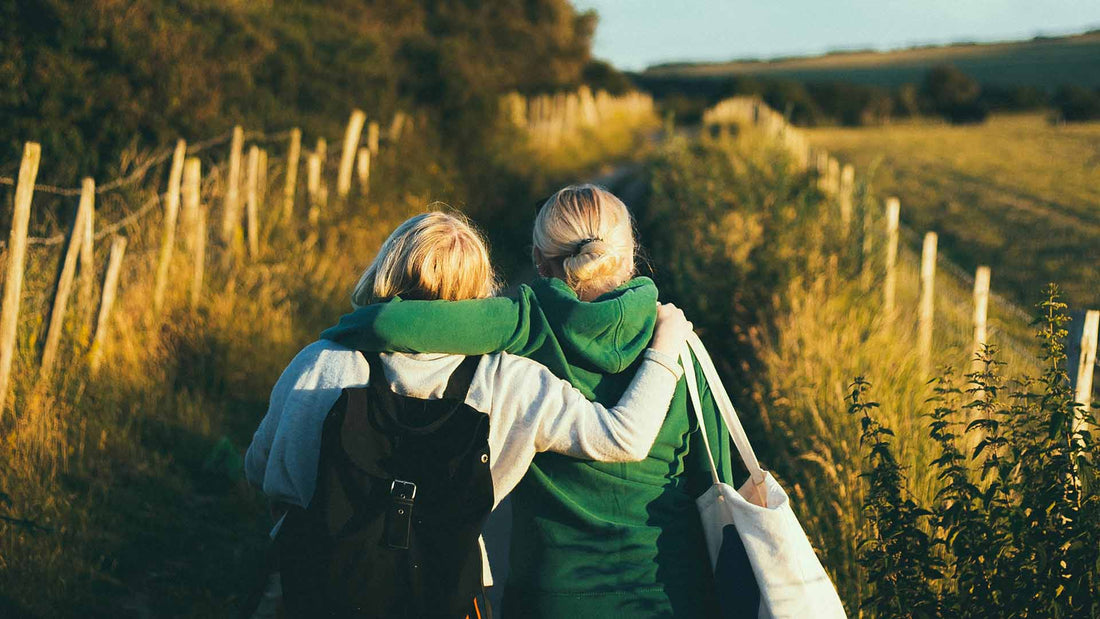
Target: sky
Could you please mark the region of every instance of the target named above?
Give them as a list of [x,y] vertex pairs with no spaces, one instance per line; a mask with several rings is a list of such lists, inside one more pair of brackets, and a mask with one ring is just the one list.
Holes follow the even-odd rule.
[[972,41],[980,42],[1029,38],[1038,34],[1066,34],[1100,27],[1100,0],[572,0],[577,9],[596,9],[600,16],[594,50],[597,57],[608,60],[621,69],[638,70],[659,62],[689,60],[722,60],[815,54],[841,49],[892,49],[920,44]]

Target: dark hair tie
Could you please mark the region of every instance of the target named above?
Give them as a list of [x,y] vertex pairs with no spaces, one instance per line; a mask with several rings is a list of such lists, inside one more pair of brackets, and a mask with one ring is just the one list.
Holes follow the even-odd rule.
[[595,237],[591,237],[580,240],[574,247],[573,254],[575,255],[579,253],[586,244],[593,242],[602,241],[602,239]]

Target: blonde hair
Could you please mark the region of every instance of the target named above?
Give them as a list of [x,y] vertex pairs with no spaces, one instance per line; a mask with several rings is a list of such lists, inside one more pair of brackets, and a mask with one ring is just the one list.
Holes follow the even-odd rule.
[[533,231],[533,258],[538,263],[548,260],[560,262],[565,281],[583,301],[591,300],[621,285],[634,275],[635,263],[635,240],[631,216],[624,203],[607,190],[593,184],[570,185],[558,191],[543,204],[536,218]]
[[425,300],[457,300],[489,297],[495,293],[497,282],[484,238],[462,215],[436,211],[414,216],[398,226],[382,245],[374,260],[361,276],[351,295],[352,305],[358,308],[372,303],[389,300],[398,295],[408,299]]

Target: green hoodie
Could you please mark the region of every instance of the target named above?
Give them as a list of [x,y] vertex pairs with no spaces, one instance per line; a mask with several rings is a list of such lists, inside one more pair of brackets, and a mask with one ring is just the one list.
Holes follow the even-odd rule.
[[[689,408],[685,381],[680,382],[661,430],[646,460],[635,463],[604,463],[583,461],[552,453],[539,454],[514,494],[511,566],[503,610],[507,617],[699,617],[715,615],[714,591],[699,518],[693,501],[712,483],[694,417]],[[574,385],[589,398],[612,407],[629,383],[654,330],[657,289],[649,278],[637,278],[592,302],[584,302],[560,279],[540,279],[520,289],[516,297],[452,302],[397,301],[365,307],[343,317],[338,325],[321,336],[364,351],[444,352],[471,355],[503,351],[535,359]],[[710,394],[698,373],[709,437],[726,436]],[[722,479],[731,480],[729,441],[711,441]]]

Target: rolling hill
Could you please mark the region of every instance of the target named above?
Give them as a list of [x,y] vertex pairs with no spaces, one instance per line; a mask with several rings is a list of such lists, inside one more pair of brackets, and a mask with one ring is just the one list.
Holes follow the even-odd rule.
[[833,53],[819,56],[760,61],[748,60],[712,63],[672,63],[652,66],[641,74],[648,77],[687,77],[716,78],[743,75],[754,75],[790,79],[803,82],[847,82],[888,87],[896,87],[906,83],[918,83],[930,67],[945,63],[953,64],[983,84],[1003,86],[1031,86],[1050,91],[1064,84],[1075,84],[1091,88],[1100,87],[1100,29],[1085,34],[1053,38],[1039,37],[1025,41],[984,44],[958,44],[883,52],[867,51]]

